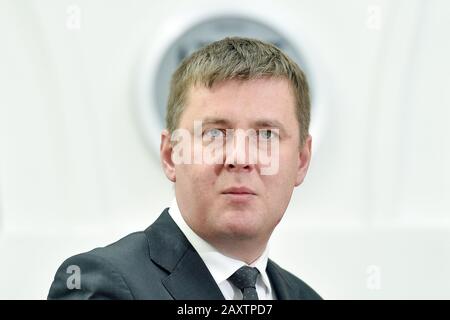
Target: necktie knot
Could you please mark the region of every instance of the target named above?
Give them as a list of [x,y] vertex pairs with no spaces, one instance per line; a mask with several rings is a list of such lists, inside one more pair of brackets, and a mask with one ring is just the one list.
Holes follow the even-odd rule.
[[259,272],[255,267],[244,266],[239,269],[231,276],[229,277],[229,281],[243,292],[243,300],[258,300],[258,296],[256,290],[256,283]]

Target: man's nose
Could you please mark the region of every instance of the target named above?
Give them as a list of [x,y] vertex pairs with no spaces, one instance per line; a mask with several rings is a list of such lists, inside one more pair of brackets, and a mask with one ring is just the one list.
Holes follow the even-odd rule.
[[229,170],[237,171],[240,170],[244,170],[251,171],[255,167],[254,150],[251,150],[252,146],[249,142],[247,137],[243,137],[235,136],[227,142],[225,150],[225,167]]
[[249,164],[242,164],[232,163],[228,163],[227,165],[226,163],[226,168],[231,171],[241,171],[239,170],[251,171],[253,167],[253,165]]

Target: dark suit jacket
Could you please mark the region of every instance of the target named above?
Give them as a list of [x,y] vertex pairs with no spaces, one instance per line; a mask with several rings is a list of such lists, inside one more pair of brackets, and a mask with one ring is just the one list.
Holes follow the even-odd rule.
[[[170,216],[167,207],[157,220],[143,232],[137,232],[129,235],[111,245],[74,256],[66,260],[57,271],[48,295],[48,299],[199,299],[225,299],[203,261]],[[269,260],[267,267],[267,272],[273,288],[278,299],[321,299],[319,295],[301,280]],[[73,275],[66,270],[72,265],[80,267],[81,289],[68,289],[67,279]]]

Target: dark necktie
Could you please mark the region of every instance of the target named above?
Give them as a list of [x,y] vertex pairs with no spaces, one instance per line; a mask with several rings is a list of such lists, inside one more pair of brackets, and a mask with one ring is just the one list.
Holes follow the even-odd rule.
[[250,267],[248,266],[244,266],[239,269],[231,276],[228,279],[231,283],[241,290],[243,295],[243,300],[259,300],[255,285],[259,272],[256,268]]

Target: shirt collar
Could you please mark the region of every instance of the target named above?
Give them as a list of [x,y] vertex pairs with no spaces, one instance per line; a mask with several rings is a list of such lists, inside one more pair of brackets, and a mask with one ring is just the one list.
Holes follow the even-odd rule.
[[[195,233],[188,225],[184,219],[179,209],[176,198],[174,198],[169,209],[169,214],[178,226],[200,256],[218,285],[229,278],[231,275],[241,267],[247,265],[245,262],[229,257],[221,253],[215,248]],[[261,275],[262,281],[267,292],[270,293],[271,289],[270,282],[266,270],[268,259],[268,247],[266,246],[265,250],[259,258],[253,262],[250,266],[257,268]]]

